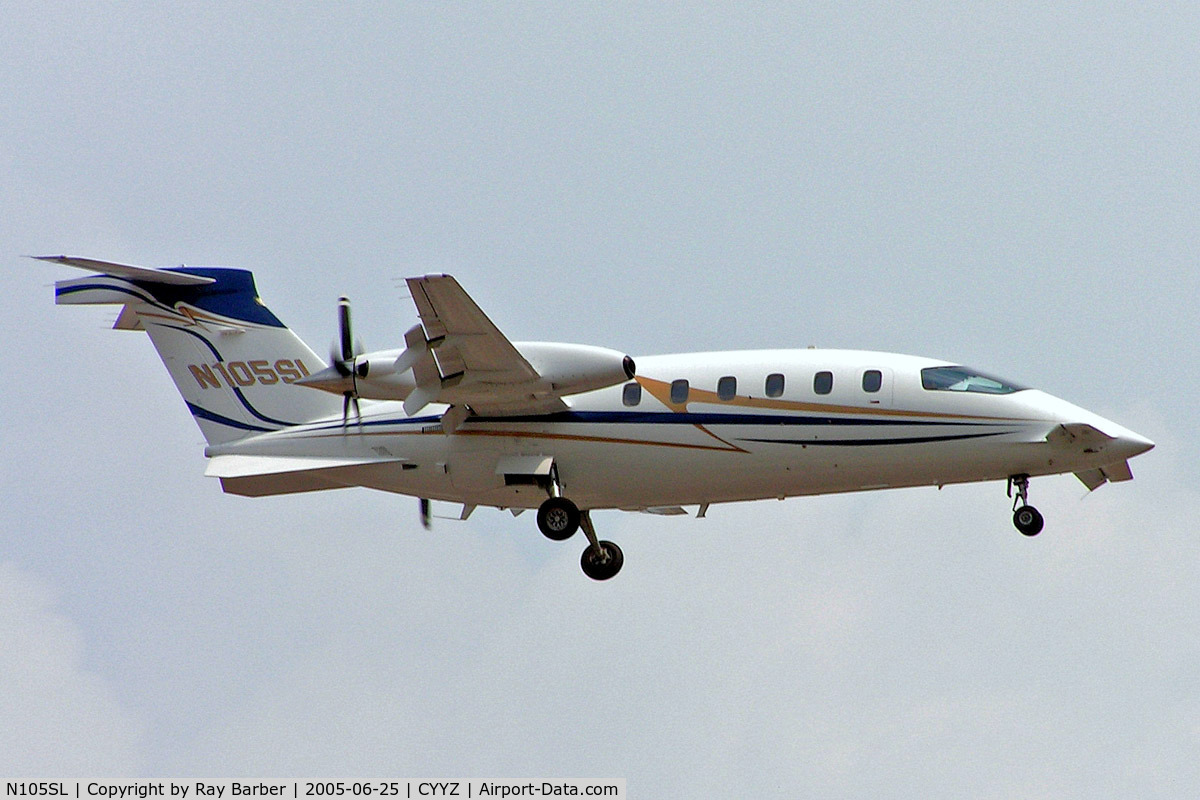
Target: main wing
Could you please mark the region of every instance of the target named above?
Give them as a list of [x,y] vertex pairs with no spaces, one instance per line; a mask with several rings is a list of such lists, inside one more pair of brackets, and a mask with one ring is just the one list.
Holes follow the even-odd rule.
[[[395,350],[352,356],[297,382],[302,386],[356,398],[403,401],[405,412],[412,417],[433,402],[451,407],[442,416],[442,428],[450,434],[472,415],[492,417],[552,414],[570,409],[566,397],[617,385],[635,377],[634,359],[616,350],[588,345],[545,342],[512,343],[450,275],[429,275],[406,280],[421,321],[405,333],[405,349],[396,357]],[[342,318],[343,338],[349,342],[348,315]]]
[[490,416],[543,414],[566,410],[568,405],[555,393],[554,386],[541,375],[460,286],[456,279],[448,275],[430,275],[406,279],[422,324],[406,333],[407,350],[396,367],[412,367],[417,386],[405,402],[406,413],[414,414],[431,401],[467,407],[477,414]]

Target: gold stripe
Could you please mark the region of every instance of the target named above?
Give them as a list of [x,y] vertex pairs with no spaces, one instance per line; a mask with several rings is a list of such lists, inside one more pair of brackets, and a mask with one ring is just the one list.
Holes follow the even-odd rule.
[[167,320],[171,322],[180,322],[182,318],[186,323],[187,319],[183,314],[175,316],[168,316],[164,314],[148,312],[140,312],[136,312],[141,317],[149,317]]
[[[532,433],[508,431],[472,431],[460,429],[451,435],[527,439],[542,439],[665,447],[722,452],[749,452],[743,449],[726,443],[700,426],[694,426],[727,445],[723,447],[701,444],[655,441],[608,437],[550,433]],[[427,431],[365,432],[348,430],[354,423],[349,423],[345,431],[330,432],[318,434],[314,438],[340,437],[345,435],[368,436],[402,436],[445,435],[439,430]]]
[[705,426],[698,424],[694,426],[694,427],[713,438],[740,452],[748,452],[748,451],[725,440],[706,428]]
[[672,442],[653,441],[608,437],[545,433],[537,434],[515,434],[511,432],[493,431],[464,431],[460,430],[455,435],[481,436],[492,437],[513,437],[539,439],[550,439],[570,441],[598,442],[603,443],[654,446],[725,452],[748,452],[734,446],[718,447],[707,445]]
[[879,417],[905,417],[1013,422],[1026,421],[1007,417],[998,417],[870,407],[850,406],[739,396],[727,401],[720,399],[716,392],[689,387],[688,399],[682,404],[672,403],[670,397],[670,383],[637,375],[635,380],[660,402],[676,413],[688,413],[687,406],[692,403],[701,403],[721,406],[794,411],[865,415]]

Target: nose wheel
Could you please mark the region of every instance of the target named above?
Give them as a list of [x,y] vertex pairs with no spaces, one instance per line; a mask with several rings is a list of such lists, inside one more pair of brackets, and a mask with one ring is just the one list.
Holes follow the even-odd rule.
[[1038,535],[1044,527],[1044,518],[1037,509],[1028,504],[1028,495],[1029,475],[1017,475],[1009,477],[1008,484],[1008,496],[1014,499],[1013,523],[1019,532],[1026,536],[1031,537]]

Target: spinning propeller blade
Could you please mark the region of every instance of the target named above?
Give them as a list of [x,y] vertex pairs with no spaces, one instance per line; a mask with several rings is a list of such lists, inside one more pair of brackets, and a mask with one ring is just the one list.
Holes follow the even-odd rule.
[[349,379],[349,388],[343,392],[343,427],[347,426],[351,406],[353,406],[356,419],[361,425],[361,414],[357,389],[354,382],[355,370],[355,361],[363,352],[362,343],[353,337],[351,323],[350,302],[347,297],[343,296],[338,299],[337,311],[338,325],[338,336],[331,346],[331,364],[342,377]]
[[341,362],[352,362],[355,356],[351,328],[350,302],[347,297],[343,296],[338,298],[338,323],[340,348]]

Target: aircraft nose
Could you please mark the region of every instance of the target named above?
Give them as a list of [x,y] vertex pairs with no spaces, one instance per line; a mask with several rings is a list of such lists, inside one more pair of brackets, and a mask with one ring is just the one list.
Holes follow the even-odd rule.
[[1085,425],[1093,428],[1105,437],[1104,452],[1112,454],[1116,459],[1127,460],[1152,449],[1155,443],[1117,423],[1048,394],[1041,393],[1033,396],[1042,412],[1066,425]]
[[1156,443],[1131,431],[1123,428],[1117,433],[1113,448],[1119,450],[1124,458],[1128,459],[1153,449]]
[[1095,417],[1095,422],[1091,423],[1112,439],[1104,450],[1110,452],[1122,459],[1127,460],[1150,450],[1155,446],[1154,442],[1110,420],[1100,417]]

